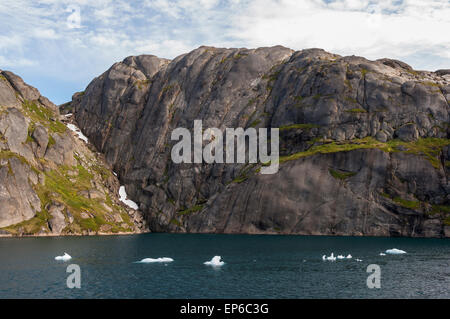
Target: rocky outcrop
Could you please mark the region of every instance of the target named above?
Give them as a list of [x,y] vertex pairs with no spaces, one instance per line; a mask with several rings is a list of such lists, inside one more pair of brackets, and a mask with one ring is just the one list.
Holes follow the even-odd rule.
[[[280,46],[255,49],[224,49],[202,47],[170,61],[147,55],[126,58],[92,81],[84,92],[77,93],[63,109],[73,112],[78,125],[117,173],[130,198],[137,202],[153,231],[338,235],[410,236],[448,237],[450,220],[449,173],[449,122],[450,76],[444,69],[436,72],[417,71],[401,61],[386,59],[371,61],[361,57],[351,56],[344,57],[317,49],[294,51]],[[261,164],[176,164],[171,161],[171,132],[178,127],[192,128],[195,119],[202,119],[204,127],[216,127],[223,130],[227,127],[280,127],[280,170],[275,175],[260,175]]]
[[[69,117],[61,117],[57,106],[41,95],[38,90],[28,85],[18,76],[10,72],[0,71],[0,236],[47,235],[72,235],[121,232],[126,233],[139,232],[146,229],[144,223],[134,221],[140,213],[130,209],[120,203],[118,199],[119,182],[102,158],[92,146],[77,139],[64,123],[70,121]],[[83,214],[90,214],[88,219],[81,218]],[[117,215],[122,221],[117,223]]]
[[39,198],[32,187],[38,183],[38,177],[34,171],[29,166],[22,162],[20,158],[12,156],[8,158],[2,158],[0,161],[0,206],[1,212],[0,227],[4,227],[30,219],[35,216],[36,212],[41,210],[41,203]]

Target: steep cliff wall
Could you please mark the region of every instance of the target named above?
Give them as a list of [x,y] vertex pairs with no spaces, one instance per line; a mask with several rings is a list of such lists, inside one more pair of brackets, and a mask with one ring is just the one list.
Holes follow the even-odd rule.
[[57,106],[41,95],[38,90],[24,83],[22,79],[13,73],[0,70],[0,235],[10,236],[33,235],[69,235],[125,232],[123,233],[139,232],[145,228],[139,213],[124,206],[118,201],[119,182],[102,158],[93,147],[80,140],[76,136],[63,122],[69,122],[69,116],[61,117]]
[[[401,61],[386,59],[372,61],[356,56],[344,57],[317,49],[294,51],[280,46],[250,50],[201,47],[171,61],[147,55],[126,58],[92,81],[83,93],[74,94],[72,102],[64,107],[73,110],[77,123],[117,173],[131,198],[139,204],[152,231],[309,234],[450,237],[449,128],[450,71],[446,70],[435,72],[417,71]],[[223,130],[227,127],[280,127],[280,171],[273,175],[260,175],[261,164],[174,164],[169,155],[175,142],[170,139],[171,131],[179,126],[192,129],[195,118],[203,120],[203,127],[217,127]]]

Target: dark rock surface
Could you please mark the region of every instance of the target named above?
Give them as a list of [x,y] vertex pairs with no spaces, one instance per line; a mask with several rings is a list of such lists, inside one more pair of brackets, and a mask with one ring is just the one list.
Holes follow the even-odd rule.
[[[126,58],[92,81],[84,92],[75,94],[65,109],[73,112],[78,125],[117,173],[130,198],[139,204],[152,230],[156,231],[338,235],[415,236],[438,237],[448,236],[450,219],[449,148],[449,111],[450,85],[446,70],[436,72],[416,71],[401,61],[386,59],[372,61],[356,56],[344,57],[317,49],[294,51],[283,46],[254,49],[224,49],[201,47],[171,61],[147,55]],[[227,127],[280,127],[280,171],[273,175],[259,175],[260,164],[174,164],[169,155],[175,142],[170,139],[171,130],[180,127],[192,129],[195,118],[203,120],[203,127],[217,127],[223,130]]]

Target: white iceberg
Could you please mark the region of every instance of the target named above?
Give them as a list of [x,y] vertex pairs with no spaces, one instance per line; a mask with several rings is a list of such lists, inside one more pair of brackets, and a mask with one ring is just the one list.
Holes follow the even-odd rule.
[[73,258],[68,254],[65,252],[63,256],[57,256],[56,255],[55,260],[62,261],[67,261]]
[[159,258],[145,258],[138,262],[139,263],[162,263],[173,262],[174,260],[172,258],[168,257],[161,257]]
[[329,256],[325,258],[329,261],[335,261],[336,260],[336,256],[335,258],[333,251],[330,256]]
[[357,263],[358,262],[361,262],[363,260],[356,258]]
[[124,186],[120,186],[119,191],[119,200],[129,207],[133,209],[138,210],[139,207],[138,206],[134,201],[130,200],[127,198],[127,194]]
[[72,131],[78,135],[78,138],[82,140],[86,143],[88,143],[88,139],[81,131],[78,127],[73,124],[67,124],[67,127]]
[[326,261],[326,255],[323,255],[322,258],[323,261]]
[[381,252],[378,254],[381,256],[386,256],[386,254]]
[[221,256],[215,256],[209,261],[204,262],[205,265],[216,266],[221,266],[225,264],[222,260],[221,262]]
[[401,250],[394,248],[393,249],[389,249],[384,252],[387,254],[406,254],[406,251]]
[[337,259],[345,259],[345,256],[341,255],[339,255],[338,254]]
[[345,257],[348,259],[352,259],[352,255],[350,254],[349,254]]

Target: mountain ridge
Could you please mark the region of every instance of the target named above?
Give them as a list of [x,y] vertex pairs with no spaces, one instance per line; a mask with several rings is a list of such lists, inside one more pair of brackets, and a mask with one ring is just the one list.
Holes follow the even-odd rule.
[[[285,234],[394,236],[448,237],[450,232],[448,164],[449,152],[449,70],[439,70],[435,72],[414,70],[404,62],[388,59],[372,61],[356,56],[343,57],[320,49],[292,50],[281,46],[253,49],[223,49],[203,46],[170,61],[147,55],[127,57],[93,80],[82,93],[75,94],[67,106],[73,110],[76,122],[117,173],[130,195],[139,204],[152,231]],[[170,159],[170,132],[177,127],[192,129],[194,119],[202,119],[205,127],[280,127],[281,170],[274,176],[262,176],[259,172],[260,165],[228,164],[197,165],[173,164]]]
[[[251,49],[226,49],[203,46],[172,60],[162,59],[152,55],[130,56],[114,64],[90,83],[85,91],[75,93],[71,101],[58,107],[12,73],[0,70],[0,100],[1,186],[0,235],[55,235],[121,233],[124,224],[114,218],[116,209],[128,222],[128,234],[149,230],[159,232],[276,234],[374,236],[450,237],[450,151],[449,128],[450,70],[418,71],[401,61],[390,59],[369,60],[355,56],[345,57],[318,49],[293,50],[280,46]],[[203,127],[280,128],[280,169],[275,175],[260,175],[261,164],[174,164],[169,153],[176,142],[170,139],[171,132],[178,127],[192,129],[194,120],[203,120]],[[128,196],[139,205],[139,211],[130,210],[121,204],[117,196],[119,185],[125,186]],[[65,129],[68,123],[77,125],[90,142],[86,145]],[[72,202],[72,196],[86,205],[86,212]],[[11,177],[16,175],[25,177],[17,184]],[[14,198],[23,191],[26,198]],[[5,205],[13,200],[17,201],[15,205]],[[22,190],[14,192],[11,185]],[[14,134],[9,130],[13,122]],[[79,157],[80,152],[89,156]]]

